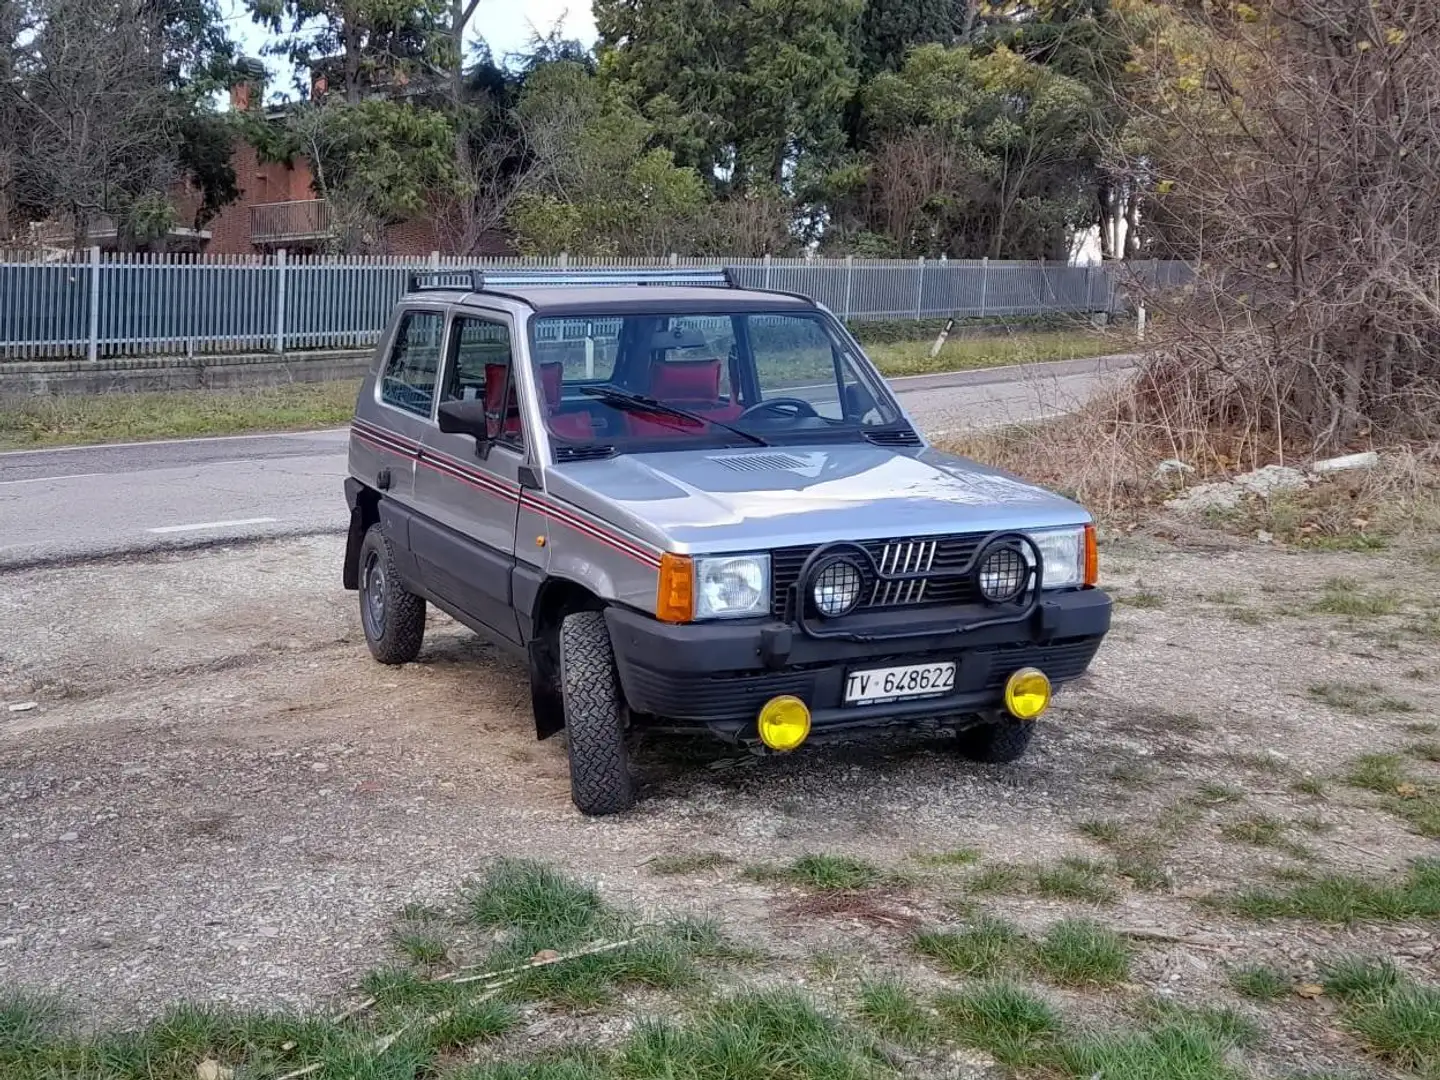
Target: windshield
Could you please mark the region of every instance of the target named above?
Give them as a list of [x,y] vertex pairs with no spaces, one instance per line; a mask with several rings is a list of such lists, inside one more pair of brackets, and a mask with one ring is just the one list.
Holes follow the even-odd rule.
[[531,349],[549,426],[561,454],[588,446],[660,449],[698,445],[758,445],[861,437],[870,429],[905,423],[880,380],[821,313],[753,313],[607,316],[603,318],[551,317],[533,319]]

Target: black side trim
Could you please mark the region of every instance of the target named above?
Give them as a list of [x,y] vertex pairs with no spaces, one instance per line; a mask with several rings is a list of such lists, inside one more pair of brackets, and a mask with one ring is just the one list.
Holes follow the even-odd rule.
[[530,564],[517,561],[511,573],[512,583],[512,603],[520,629],[522,641],[528,641],[534,636],[534,616],[539,594],[545,580],[543,572]]

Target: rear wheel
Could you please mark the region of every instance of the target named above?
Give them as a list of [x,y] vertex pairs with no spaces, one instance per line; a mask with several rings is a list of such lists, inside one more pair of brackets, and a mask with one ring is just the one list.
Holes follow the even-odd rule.
[[630,772],[624,727],[624,706],[615,669],[614,654],[603,612],[579,611],[564,618],[559,631],[560,677],[568,748],[573,802],[586,815],[607,815],[629,810],[635,804],[635,787]]
[[1025,754],[1033,737],[1034,723],[1002,720],[975,725],[957,733],[959,752],[970,760],[983,763],[1000,764],[1014,762]]
[[359,596],[362,624],[368,646],[375,659],[383,664],[397,665],[414,661],[421,648],[425,632],[426,608],[424,600],[405,589],[395,568],[390,544],[379,523],[374,523],[367,531],[359,553]]

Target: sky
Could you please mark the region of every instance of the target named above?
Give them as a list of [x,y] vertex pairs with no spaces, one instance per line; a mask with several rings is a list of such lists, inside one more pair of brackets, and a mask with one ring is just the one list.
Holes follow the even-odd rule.
[[[594,43],[596,32],[589,0],[481,0],[472,20],[467,41],[484,36],[497,60],[526,46],[533,32],[546,33],[557,24],[561,24],[563,36],[581,40],[588,45]],[[232,36],[246,55],[262,57],[272,72],[271,93],[293,93],[293,77],[287,64],[278,58],[260,55],[267,41],[266,32],[252,21],[243,0],[221,0],[223,11]]]

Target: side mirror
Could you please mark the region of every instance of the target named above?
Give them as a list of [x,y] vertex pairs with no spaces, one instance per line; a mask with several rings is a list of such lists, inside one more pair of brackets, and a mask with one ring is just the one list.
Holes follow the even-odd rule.
[[[442,433],[468,435],[476,439],[477,445],[485,445],[499,432],[500,422],[498,417],[492,426],[483,399],[446,401],[440,404],[437,414],[438,427]],[[492,435],[491,427],[495,429]]]

